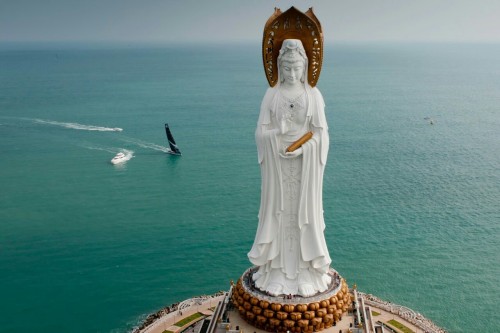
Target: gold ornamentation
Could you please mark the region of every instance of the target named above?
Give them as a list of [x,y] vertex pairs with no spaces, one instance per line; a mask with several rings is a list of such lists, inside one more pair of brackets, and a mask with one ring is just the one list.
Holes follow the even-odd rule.
[[300,138],[289,146],[286,151],[288,152],[292,152],[296,150],[313,137],[313,133],[312,132],[308,132],[305,134]]
[[[237,283],[232,295],[231,300],[235,308],[239,311],[242,318],[252,325],[260,329],[274,332],[276,331],[283,332],[287,330],[296,333],[307,333],[318,332],[332,327],[335,323],[340,321],[344,315],[352,305],[352,301],[347,284],[344,279],[340,280],[340,290],[333,296],[325,295],[324,299],[308,303],[294,303],[292,299],[281,302],[280,297],[272,297],[276,301],[271,303],[265,299],[271,297],[262,295],[262,299],[254,295],[259,300],[258,305],[254,306],[251,311],[245,310],[245,306],[250,304],[242,299],[250,292],[240,278]],[[301,301],[305,300],[301,297]]]
[[280,8],[275,8],[275,12],[270,16],[266,23],[264,28],[262,49],[263,55],[263,63],[266,77],[271,87],[275,86],[278,80],[277,58],[284,39],[300,39],[305,49],[308,59],[308,82],[312,87],[316,86],[321,71],[323,55],[323,37],[321,25],[314,13],[312,7],[305,13],[301,12],[293,6],[282,14]]

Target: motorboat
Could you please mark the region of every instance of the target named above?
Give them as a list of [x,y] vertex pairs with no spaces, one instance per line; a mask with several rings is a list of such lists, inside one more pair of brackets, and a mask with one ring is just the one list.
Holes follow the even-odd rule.
[[116,154],[117,155],[113,157],[110,162],[115,165],[118,164],[125,162],[129,159],[128,158],[123,152],[120,152]]

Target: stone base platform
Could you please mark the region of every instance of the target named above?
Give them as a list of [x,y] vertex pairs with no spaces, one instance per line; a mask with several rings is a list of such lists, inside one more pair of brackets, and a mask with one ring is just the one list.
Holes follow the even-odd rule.
[[346,282],[335,270],[330,270],[329,274],[332,278],[332,282],[327,291],[308,297],[292,296],[294,297],[267,295],[253,286],[252,274],[256,271],[256,267],[252,267],[245,272],[234,287],[232,295],[232,303],[239,312],[242,318],[254,327],[271,332],[282,332],[305,333],[321,331],[333,326],[351,306],[353,299]]

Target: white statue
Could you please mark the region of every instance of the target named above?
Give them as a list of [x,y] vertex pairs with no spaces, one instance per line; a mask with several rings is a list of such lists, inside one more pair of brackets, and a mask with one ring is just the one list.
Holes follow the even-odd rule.
[[[307,297],[326,290],[331,282],[331,278],[328,274],[331,261],[323,234],[325,226],[323,215],[322,193],[323,175],[329,147],[328,129],[324,112],[324,101],[319,90],[307,83],[308,61],[302,42],[296,39],[285,39],[278,57],[279,80],[276,86],[268,89],[262,103],[256,133],[258,156],[262,177],[259,222],[254,243],[248,255],[251,262],[260,268],[252,277],[256,287],[273,295],[299,295]],[[286,148],[309,131],[313,131],[313,137],[294,152],[285,152]]]

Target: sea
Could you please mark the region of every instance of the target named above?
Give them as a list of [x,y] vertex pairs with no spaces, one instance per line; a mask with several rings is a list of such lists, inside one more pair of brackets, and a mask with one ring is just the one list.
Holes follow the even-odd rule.
[[[211,294],[227,289],[250,265],[247,256],[255,236],[260,197],[260,175],[254,136],[261,100],[268,86],[263,69],[260,43],[154,44],[2,43],[0,51],[0,332],[129,332],[149,314],[190,297]],[[500,44],[413,43],[332,43],[325,43],[323,65],[318,87],[324,96],[331,140],[324,182],[325,235],[334,268],[351,284],[382,299],[414,309],[451,333],[470,332],[500,332]],[[168,154],[164,124],[168,122],[183,156]],[[123,151],[129,160],[119,166],[110,164],[111,157]]]

